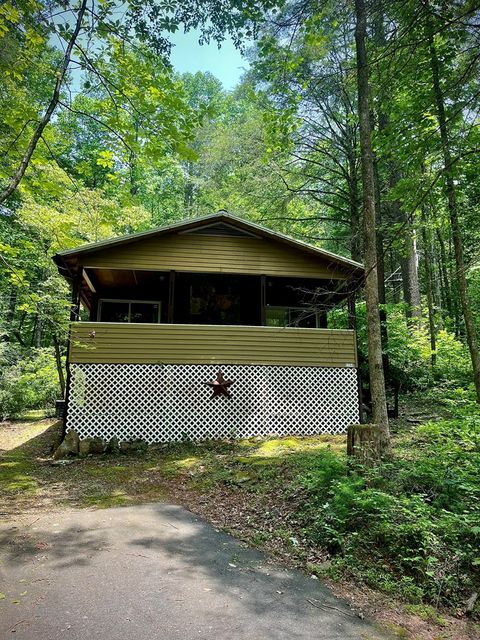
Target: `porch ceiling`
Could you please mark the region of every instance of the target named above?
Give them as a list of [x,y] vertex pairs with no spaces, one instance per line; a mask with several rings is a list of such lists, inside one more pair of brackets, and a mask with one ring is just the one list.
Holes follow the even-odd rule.
[[145,286],[154,285],[159,282],[163,282],[167,274],[163,272],[111,269],[105,268],[103,269],[86,269],[87,274],[96,289],[125,288],[143,287]]

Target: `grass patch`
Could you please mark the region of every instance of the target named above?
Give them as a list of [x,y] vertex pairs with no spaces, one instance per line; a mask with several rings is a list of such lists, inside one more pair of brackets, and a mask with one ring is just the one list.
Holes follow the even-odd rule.
[[52,416],[55,412],[53,407],[49,409],[39,409],[25,410],[19,415],[15,418],[15,422],[34,422],[39,421]]
[[3,491],[10,492],[25,492],[31,494],[35,494],[38,488],[38,484],[34,476],[32,476],[33,464],[28,460],[18,456],[10,456],[0,459],[0,485]]
[[140,470],[133,466],[128,467],[121,465],[100,465],[96,466],[86,467],[85,474],[94,478],[102,480],[109,483],[118,483],[127,481],[136,475]]
[[132,498],[124,491],[120,490],[116,490],[109,493],[101,492],[83,496],[81,501],[83,505],[87,507],[104,508],[123,506],[132,502]]
[[407,604],[404,609],[409,613],[415,615],[419,617],[423,620],[429,622],[445,627],[448,626],[448,622],[444,618],[440,616],[438,612],[431,606],[423,604],[421,605],[417,605]]

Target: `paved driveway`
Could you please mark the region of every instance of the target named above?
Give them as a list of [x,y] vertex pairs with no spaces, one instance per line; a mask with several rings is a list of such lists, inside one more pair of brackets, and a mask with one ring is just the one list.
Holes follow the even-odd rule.
[[385,637],[352,613],[346,604],[336,598],[316,580],[269,564],[261,553],[244,548],[242,544],[180,507],[165,503],[94,511],[69,511],[41,516],[31,515],[20,523],[0,526],[0,639],[12,637],[40,640],[89,640],[99,638],[103,640],[176,640],[343,639],[369,639]]

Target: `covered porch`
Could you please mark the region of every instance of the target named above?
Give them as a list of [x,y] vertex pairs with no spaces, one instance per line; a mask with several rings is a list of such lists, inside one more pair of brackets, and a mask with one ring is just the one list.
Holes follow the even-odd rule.
[[[85,436],[99,435],[106,440],[114,436],[124,439],[140,437],[150,442],[229,437],[265,436],[274,433],[338,433],[358,417],[356,338],[354,328],[338,329],[328,327],[330,314],[345,306],[342,322],[353,326],[353,293],[346,280],[227,273],[200,273],[84,267],[77,295],[84,309],[71,325],[69,361],[71,376],[67,428],[74,428]],[[212,381],[220,369],[232,383],[231,397],[213,401],[207,382]]]
[[90,268],[83,268],[78,286],[78,294],[85,311],[80,319],[102,323],[174,324],[289,327],[313,328],[327,328],[329,324],[329,312],[342,306],[347,306],[349,317],[349,328],[353,328],[353,295],[347,280],[223,273],[199,273],[130,269]]

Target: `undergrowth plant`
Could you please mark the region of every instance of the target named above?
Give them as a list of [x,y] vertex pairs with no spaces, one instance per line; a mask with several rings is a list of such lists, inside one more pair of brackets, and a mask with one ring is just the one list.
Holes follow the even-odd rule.
[[301,518],[305,537],[311,543],[327,547],[333,559],[330,571],[334,574],[350,575],[386,592],[399,595],[411,603],[425,603],[452,608],[461,606],[465,599],[480,588],[480,412],[470,404],[456,411],[455,419],[429,423],[416,429],[392,461],[373,468],[351,465],[347,458],[326,450],[319,453],[316,466],[296,479],[293,490],[302,494]]

